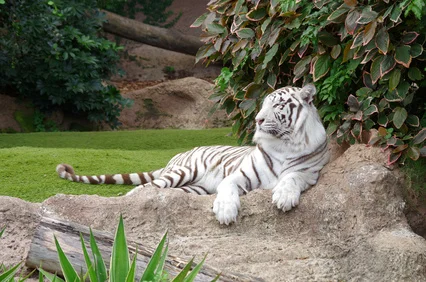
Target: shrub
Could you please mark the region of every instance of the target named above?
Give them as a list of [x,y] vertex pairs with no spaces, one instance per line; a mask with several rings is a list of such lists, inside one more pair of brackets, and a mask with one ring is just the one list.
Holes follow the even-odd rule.
[[339,142],[355,143],[360,140],[364,132],[376,133],[369,143],[391,149],[389,162],[403,161],[407,156],[415,160],[426,155],[425,143],[426,135],[426,98],[422,94],[426,89],[425,71],[426,5],[422,0],[382,0],[358,1],[354,0],[336,1],[324,0],[320,1],[294,0],[223,1],[219,0],[209,2],[208,8],[210,12],[203,15],[194,22],[193,27],[203,27],[205,44],[198,52],[197,59],[209,62],[222,60],[227,66],[216,80],[216,92],[211,98],[234,117],[233,131],[238,134],[240,143],[250,141],[253,134],[255,110],[259,108],[261,98],[279,87],[291,84],[300,85],[304,82],[314,82],[319,92],[316,102],[329,134],[335,134]]
[[131,104],[129,100],[123,98],[115,87],[103,85],[103,81],[119,71],[116,66],[119,58],[117,53],[120,48],[114,43],[99,37],[98,33],[104,19],[103,15],[96,9],[96,0],[51,1],[39,0],[27,1],[20,0],[16,1],[8,1],[0,7],[0,31],[2,35],[0,39],[0,88],[14,88],[20,97],[29,98],[37,108],[43,112],[47,112],[60,108],[70,113],[86,115],[90,120],[95,122],[104,121],[114,127],[118,125],[118,117],[122,108]]

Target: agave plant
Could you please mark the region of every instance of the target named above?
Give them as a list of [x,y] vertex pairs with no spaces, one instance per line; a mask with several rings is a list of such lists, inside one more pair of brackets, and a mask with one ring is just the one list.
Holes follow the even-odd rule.
[[[131,282],[136,281],[136,266],[137,250],[131,261],[126,240],[123,220],[121,216],[119,222],[116,232],[112,250],[109,271],[107,271],[106,266],[93,235],[92,230],[90,230],[90,247],[92,251],[92,260],[87,250],[85,242],[82,236],[80,235],[83,253],[88,271],[83,275],[79,275],[70,262],[56,238],[55,242],[64,279],[61,278],[40,268],[38,269],[40,274],[39,279],[42,282],[44,277],[51,281],[62,282],[66,281],[81,282],[88,279],[92,282],[102,282],[106,281],[115,282]],[[167,238],[167,231],[159,243],[139,281],[162,281],[185,282],[192,282],[199,272],[205,260],[205,258],[190,271],[193,262],[193,258],[175,278],[169,279],[164,267],[168,251]],[[214,280],[218,280],[218,275]]]

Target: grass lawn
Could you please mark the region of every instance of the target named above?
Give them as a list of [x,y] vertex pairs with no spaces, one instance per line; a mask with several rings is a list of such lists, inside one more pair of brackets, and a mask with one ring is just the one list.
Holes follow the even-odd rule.
[[185,151],[197,146],[214,145],[236,145],[236,139],[229,136],[230,128],[222,128],[220,129],[198,130],[149,130],[127,131],[93,132],[65,132],[43,133],[9,134],[0,134],[0,195],[4,195],[16,197],[33,202],[40,202],[49,197],[58,193],[73,194],[96,194],[104,196],[115,196],[126,193],[133,186],[117,185],[92,185],[70,182],[59,178],[55,171],[56,165],[60,163],[67,163],[73,166],[77,174],[88,175],[149,171],[162,167],[177,153]]

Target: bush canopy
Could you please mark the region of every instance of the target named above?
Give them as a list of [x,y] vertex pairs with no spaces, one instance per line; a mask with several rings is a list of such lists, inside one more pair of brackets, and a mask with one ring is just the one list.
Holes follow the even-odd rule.
[[4,4],[0,4],[0,89],[12,89],[17,92],[20,97],[29,98],[37,108],[44,112],[52,111],[59,108],[68,112],[87,116],[89,120],[96,122],[105,121],[113,127],[119,126],[117,118],[122,108],[130,104],[129,100],[123,98],[115,87],[106,85],[102,82],[117,72],[118,52],[120,48],[114,43],[99,37],[99,31],[104,20],[102,13],[97,9],[95,0],[81,0],[55,1],[37,0],[28,1],[20,0],[6,0]]
[[378,144],[391,150],[389,162],[404,161],[407,156],[416,161],[420,156],[426,156],[425,142],[426,136],[426,81],[424,76],[426,55],[425,49],[426,35],[426,5],[423,0],[367,1],[347,0],[343,1],[271,0],[244,1],[214,0],[207,5],[209,12],[198,18],[191,26],[203,28],[204,33],[202,38],[205,44],[198,52],[197,59],[209,62],[222,60],[226,66],[216,81],[216,92],[211,98],[234,117],[233,131],[238,134],[240,143],[249,142],[253,134],[255,113],[263,97],[275,89],[287,85],[300,86],[304,83],[313,82],[318,90],[316,103],[329,134],[335,134],[339,142],[354,143],[361,140],[364,132],[373,133],[369,144]]

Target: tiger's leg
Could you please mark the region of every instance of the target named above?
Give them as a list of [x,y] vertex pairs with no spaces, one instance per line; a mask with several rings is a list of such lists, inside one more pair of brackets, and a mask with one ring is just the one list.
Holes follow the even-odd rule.
[[142,189],[147,185],[151,185],[158,188],[179,188],[184,186],[188,183],[194,180],[194,174],[190,168],[185,166],[178,166],[180,167],[175,167],[171,170],[161,175],[150,182],[136,187],[127,193],[126,195],[131,195]]
[[215,214],[218,221],[222,224],[228,225],[233,222],[236,222],[236,220],[240,206],[240,202],[239,195],[247,193],[246,188],[247,183],[245,177],[239,173],[235,173],[225,178],[224,178],[217,188],[217,195],[213,205],[213,211]]
[[283,176],[278,183],[273,189],[273,195],[272,199],[274,204],[276,204],[277,208],[287,212],[298,205],[301,193],[312,185],[316,184],[319,174],[318,172],[293,172]]

